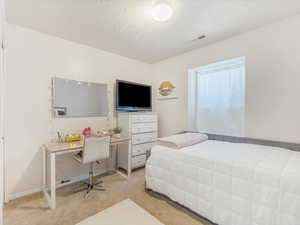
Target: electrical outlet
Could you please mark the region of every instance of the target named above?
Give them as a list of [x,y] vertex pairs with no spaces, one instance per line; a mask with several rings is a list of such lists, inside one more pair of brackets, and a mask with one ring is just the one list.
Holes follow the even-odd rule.
[[62,184],[70,182],[72,180],[62,180],[61,183]]

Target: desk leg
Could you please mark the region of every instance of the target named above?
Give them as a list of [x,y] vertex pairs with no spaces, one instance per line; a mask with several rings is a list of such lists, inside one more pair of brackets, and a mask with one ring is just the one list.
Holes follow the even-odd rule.
[[118,167],[118,145],[116,145],[115,148],[115,169],[117,172],[119,168]]
[[131,146],[131,142],[132,141],[128,142],[128,168],[127,173],[128,179],[131,175],[132,169],[132,152],[131,148],[132,144]]
[[47,152],[46,148],[43,148],[42,154],[43,154],[43,182],[43,192],[50,208],[51,208],[51,201],[50,196],[47,189]]
[[47,150],[45,149],[43,149],[43,191],[49,205],[50,209],[55,209],[56,207],[56,171],[55,173],[56,168],[56,164],[55,160],[56,156],[55,154],[50,154],[50,194],[48,193],[47,182]]
[[51,202],[50,207],[51,209],[55,209],[56,207],[56,164],[55,160],[56,156],[55,154],[50,154],[50,164],[51,176],[50,181],[51,179]]
[[117,173],[124,178],[128,179],[130,175],[130,172],[127,171],[127,174],[122,173],[124,172],[119,171],[118,158],[118,156],[119,144],[115,144],[117,145],[114,145],[115,157],[115,172]]
[[45,148],[44,147],[42,151],[43,157],[42,155],[43,159],[43,191],[46,192],[47,190],[47,152]]

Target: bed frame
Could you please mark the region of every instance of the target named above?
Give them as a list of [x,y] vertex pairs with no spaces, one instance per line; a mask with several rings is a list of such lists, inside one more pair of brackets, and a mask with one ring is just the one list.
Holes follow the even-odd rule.
[[203,224],[204,225],[219,225],[212,222],[208,219],[198,214],[186,207],[172,200],[168,197],[164,195],[154,191],[146,188],[146,182],[145,185],[145,192],[151,196],[158,199],[166,201],[168,203],[174,207],[187,214]]
[[[226,136],[222,135],[210,134],[207,133],[208,137],[209,140],[213,140],[229,142],[236,143],[244,143],[261,145],[268,146],[283,148],[288,149],[294,151],[299,151],[300,153],[300,144],[294,143],[275,141],[259,139],[242,137]],[[182,211],[196,219],[204,225],[217,225],[206,218],[198,214],[184,206],[172,200],[168,197],[152,190],[146,188],[146,182],[145,184],[145,191],[150,195],[156,198],[158,198],[166,201],[173,206],[178,209]],[[179,132],[182,133],[187,133],[187,131],[183,131],[185,132]]]
[[213,140],[229,142],[236,143],[244,143],[261,145],[277,147],[284,148],[294,151],[299,151],[300,153],[300,144],[295,143],[285,142],[276,141],[259,139],[243,137],[237,137],[220,135],[212,134],[207,134],[209,139],[209,140]]

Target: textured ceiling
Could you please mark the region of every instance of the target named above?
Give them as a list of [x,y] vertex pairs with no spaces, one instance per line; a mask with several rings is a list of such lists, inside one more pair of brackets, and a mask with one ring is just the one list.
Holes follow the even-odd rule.
[[[158,22],[152,19],[150,11],[153,4],[158,1],[152,0],[25,0],[6,0],[7,22],[28,27],[43,32],[121,55],[150,63],[156,62],[161,60],[208,44],[263,25],[300,12],[300,0],[169,0],[175,10],[172,18],[166,22]],[[202,34],[206,34],[207,38],[202,40],[191,41]]]

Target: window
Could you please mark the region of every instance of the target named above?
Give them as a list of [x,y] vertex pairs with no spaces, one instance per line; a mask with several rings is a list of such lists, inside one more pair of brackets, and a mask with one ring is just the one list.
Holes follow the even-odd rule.
[[216,134],[236,136],[244,136],[245,97],[245,57],[239,58],[220,62],[196,68],[189,71],[188,86],[188,116],[189,130]]

